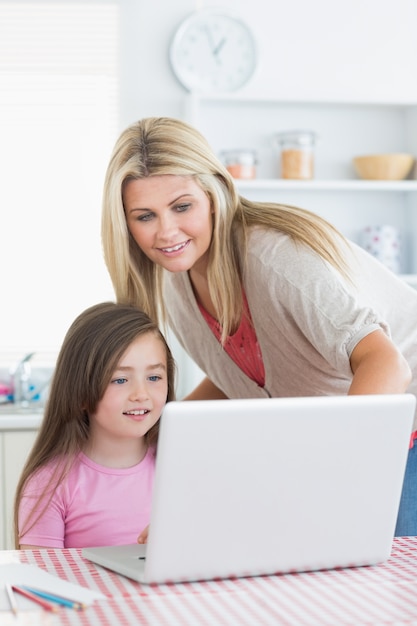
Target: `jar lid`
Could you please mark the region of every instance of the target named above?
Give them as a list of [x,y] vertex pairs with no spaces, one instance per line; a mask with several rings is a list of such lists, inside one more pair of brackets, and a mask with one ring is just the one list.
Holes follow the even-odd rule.
[[290,131],[286,131],[280,132],[276,134],[276,139],[280,144],[287,143],[291,143],[296,144],[300,146],[306,146],[313,145],[317,139],[317,135],[313,131],[307,130],[294,130]]
[[252,165],[256,164],[257,160],[257,155],[256,151],[249,149],[235,149],[233,150],[225,150],[221,152],[221,156],[226,165],[240,164],[243,165]]

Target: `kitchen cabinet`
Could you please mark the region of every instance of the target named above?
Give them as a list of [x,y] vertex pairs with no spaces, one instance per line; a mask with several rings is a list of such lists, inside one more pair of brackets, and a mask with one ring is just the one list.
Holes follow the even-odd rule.
[[0,416],[0,466],[1,470],[0,503],[1,510],[0,523],[0,549],[13,549],[13,509],[16,486],[25,462],[36,437],[41,415],[25,416],[22,420],[19,416],[13,415],[14,425],[7,424],[4,416]]
[[[392,225],[399,231],[401,243],[401,275],[411,284],[416,285],[417,278],[417,183],[415,171],[406,181],[367,181],[358,179],[354,171],[352,160],[356,155],[395,152],[407,152],[417,156],[417,101],[352,102],[318,101],[291,102],[270,97],[229,95],[208,95],[190,94],[185,99],[184,118],[200,130],[218,154],[223,150],[242,149],[255,149],[258,155],[257,176],[255,180],[236,180],[239,192],[250,200],[273,201],[301,206],[317,213],[330,221],[348,237],[359,244],[363,228],[378,225]],[[315,151],[315,175],[313,180],[284,180],[280,178],[280,154],[273,137],[279,132],[296,129],[311,130],[319,135]]]

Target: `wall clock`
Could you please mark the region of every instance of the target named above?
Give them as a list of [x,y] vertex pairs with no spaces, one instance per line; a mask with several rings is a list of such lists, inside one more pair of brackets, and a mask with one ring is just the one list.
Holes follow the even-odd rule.
[[239,18],[217,9],[203,9],[192,14],[181,23],[174,35],[169,51],[171,64],[174,73],[183,86],[190,91],[207,93],[214,92],[230,92],[238,89],[248,82],[255,70],[257,59],[257,52],[255,40],[249,27]]

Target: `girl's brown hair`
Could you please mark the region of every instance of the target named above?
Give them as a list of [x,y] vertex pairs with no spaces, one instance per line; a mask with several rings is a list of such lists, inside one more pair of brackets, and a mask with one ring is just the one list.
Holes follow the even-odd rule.
[[[78,453],[83,450],[89,437],[89,414],[94,412],[103,396],[120,359],[133,341],[144,334],[151,333],[161,341],[166,350],[168,387],[167,402],[175,399],[175,361],[164,337],[156,324],[142,311],[133,305],[110,302],[93,305],[78,316],[68,330],[59,353],[51,383],[42,423],[33,447],[21,475],[16,491],[14,513],[15,547],[19,548],[18,511],[23,489],[28,479],[40,468],[54,460],[59,460],[46,492],[34,501],[33,513],[28,521],[29,527],[42,513],[48,504],[52,489],[62,481]],[[156,446],[159,428],[159,421],[144,435],[148,446]]]

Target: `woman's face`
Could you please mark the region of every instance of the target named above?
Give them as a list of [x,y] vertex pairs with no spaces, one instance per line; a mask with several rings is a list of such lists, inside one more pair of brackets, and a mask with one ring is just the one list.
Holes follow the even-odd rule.
[[192,177],[169,175],[161,175],[129,181],[125,186],[123,194],[123,201],[128,228],[135,241],[145,255],[151,260],[171,272],[187,271],[193,268],[205,273],[212,234],[213,223],[212,210],[209,199],[205,193]]

